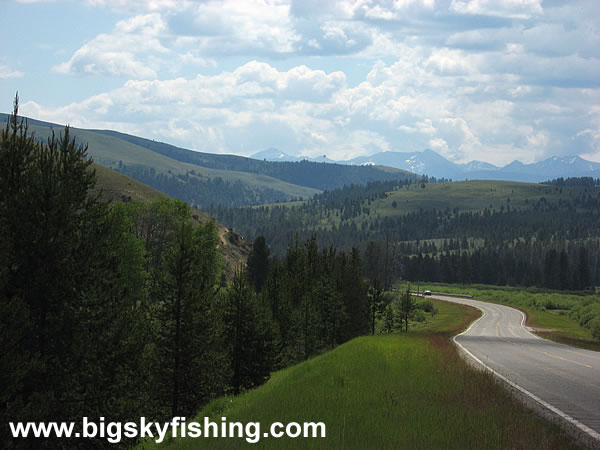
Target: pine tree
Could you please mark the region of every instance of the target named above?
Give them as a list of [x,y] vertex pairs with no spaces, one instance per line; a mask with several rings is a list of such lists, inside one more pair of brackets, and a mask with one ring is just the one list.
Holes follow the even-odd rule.
[[375,279],[369,289],[369,307],[371,335],[375,335],[375,329],[376,319],[381,313],[382,308],[384,304],[383,299],[383,289],[379,280]]
[[157,302],[157,320],[155,328],[156,337],[157,363],[163,366],[156,379],[157,400],[165,407],[163,414],[172,416],[188,416],[194,413],[213,396],[222,391],[225,377],[223,355],[219,353],[220,339],[220,328],[215,304],[220,275],[220,261],[217,251],[217,237],[214,222],[209,222],[194,229],[189,206],[179,203],[176,229],[153,295]]
[[392,333],[395,328],[395,324],[396,320],[392,303],[386,305],[384,310],[383,317],[383,333]]
[[258,236],[254,242],[252,250],[248,256],[247,265],[247,272],[248,280],[254,288],[257,293],[261,291],[268,277],[270,261],[269,262],[270,250],[265,240],[264,236]]
[[[87,157],[87,147],[76,144],[67,127],[58,139],[54,134],[44,143],[37,143],[28,133],[27,125],[18,119],[18,96],[13,114],[0,136],[0,229],[2,234],[0,269],[0,412],[3,429],[9,417],[11,421],[67,421],[102,412],[116,419],[139,417],[143,397],[140,393],[143,377],[139,359],[144,341],[138,308],[143,302],[143,253],[135,240],[128,242],[129,230],[123,230],[104,204],[89,195],[95,184],[95,174]],[[23,441],[20,445],[39,445]]]
[[400,302],[400,312],[401,320],[404,324],[405,331],[408,331],[408,328],[410,316],[415,307],[415,303],[410,291],[410,285],[406,291],[406,292],[402,294]]
[[269,377],[274,364],[275,353],[275,334],[272,322],[265,308],[258,302],[258,298],[249,284],[244,273],[239,268],[235,274],[232,284],[228,292],[224,295],[222,307],[224,319],[226,346],[227,344],[231,374],[231,380],[230,384],[234,394],[238,395],[243,389],[249,389],[265,382]]

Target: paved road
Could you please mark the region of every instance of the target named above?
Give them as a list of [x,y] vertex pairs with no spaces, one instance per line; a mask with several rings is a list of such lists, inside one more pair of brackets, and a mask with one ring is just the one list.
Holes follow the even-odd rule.
[[455,341],[481,362],[508,380],[537,397],[539,401],[556,409],[561,413],[579,423],[578,427],[600,441],[600,352],[574,348],[541,338],[528,331],[524,325],[524,315],[518,310],[506,306],[467,299],[434,295],[432,298],[474,306],[483,311],[483,316],[461,335],[455,337]]

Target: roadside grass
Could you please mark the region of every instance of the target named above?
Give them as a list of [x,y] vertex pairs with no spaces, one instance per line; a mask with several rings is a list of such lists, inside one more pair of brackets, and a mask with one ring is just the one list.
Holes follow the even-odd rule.
[[[220,424],[222,417],[243,423],[260,422],[263,434],[272,422],[324,422],[328,428],[326,438],[262,438],[253,448],[345,448],[352,449],[375,448],[395,449],[400,448],[478,448],[575,448],[577,444],[557,426],[538,417],[526,408],[489,374],[472,368],[461,359],[450,337],[464,328],[480,314],[478,310],[460,305],[435,301],[439,314],[406,333],[357,338],[329,352],[292,367],[276,372],[266,385],[236,397],[223,397],[207,405],[194,420],[202,423],[205,416]],[[244,438],[183,438],[157,444],[150,442],[142,444],[139,448],[246,448],[250,445]]]
[[[429,283],[419,283],[419,290],[430,290],[434,292],[443,292],[469,295],[478,300],[504,304],[515,307],[525,313],[527,318],[526,325],[535,329],[536,334],[554,341],[577,347],[600,351],[600,341],[594,338],[590,329],[583,327],[575,320],[569,316],[570,310],[575,306],[585,301],[600,302],[600,296],[589,294],[582,295],[539,289],[484,285],[472,285]],[[399,290],[407,289],[408,283],[402,283],[398,285]],[[411,283],[412,289],[416,288],[417,284]]]

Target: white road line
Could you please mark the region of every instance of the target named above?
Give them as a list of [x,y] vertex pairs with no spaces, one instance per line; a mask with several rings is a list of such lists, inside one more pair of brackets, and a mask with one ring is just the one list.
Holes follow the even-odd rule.
[[[474,305],[474,306],[483,312],[483,315],[470,325],[471,326],[461,333],[453,337],[453,342],[463,350],[468,355],[485,368],[497,377],[522,393],[526,395],[562,418],[578,428],[582,431],[595,439],[600,441],[600,434],[586,425],[580,422],[559,409],[543,400],[519,385],[511,381],[487,365],[474,355],[455,339],[466,333],[480,320],[487,314],[481,307]],[[522,311],[518,310],[522,316],[521,327],[525,329],[528,333],[541,340],[541,338],[532,333],[524,326],[525,316]]]

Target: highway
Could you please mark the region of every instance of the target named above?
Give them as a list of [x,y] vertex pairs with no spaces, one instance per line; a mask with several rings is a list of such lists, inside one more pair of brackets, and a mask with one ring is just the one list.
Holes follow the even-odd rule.
[[497,375],[534,400],[570,422],[581,430],[600,442],[600,352],[575,348],[541,338],[530,332],[524,325],[525,317],[521,311],[507,306],[468,299],[433,294],[431,298],[473,306],[483,311],[483,315],[464,332],[453,339],[464,350],[467,356],[490,369]]

